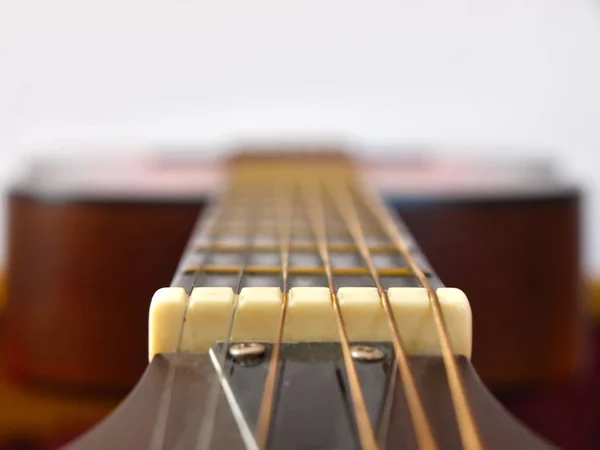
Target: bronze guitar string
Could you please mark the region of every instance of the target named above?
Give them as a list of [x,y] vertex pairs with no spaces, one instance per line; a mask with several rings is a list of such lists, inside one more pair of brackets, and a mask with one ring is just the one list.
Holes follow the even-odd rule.
[[[350,223],[349,230],[357,245],[360,253],[367,264],[370,273],[379,291],[382,304],[386,312],[392,332],[394,343],[395,352],[399,355],[400,368],[403,380],[405,380],[405,388],[413,419],[420,446],[423,448],[436,448],[436,444],[424,411],[409,368],[408,361],[404,352],[399,349],[400,345],[399,335],[388,298],[382,284],[377,270],[374,265],[360,225],[360,220],[352,203],[348,202],[348,195],[342,195],[346,200],[340,212],[343,214],[347,225]],[[334,293],[333,280],[333,276],[327,250],[327,242],[325,239],[325,248],[322,240],[327,234],[319,224],[321,223],[325,226],[324,215],[317,213],[316,217],[313,209],[310,213],[311,224],[317,238],[317,246],[321,255],[330,287]],[[432,290],[425,273],[416,263],[413,258],[406,258],[405,253],[410,253],[405,244],[402,249],[406,250],[402,254],[410,264],[413,273],[419,278],[421,285],[427,289],[430,296]],[[473,421],[471,430],[471,434],[476,436],[477,440],[472,440],[465,439],[464,432],[464,425],[461,429],[461,436],[465,448],[478,448],[479,442],[477,430]],[[332,302],[338,318],[343,321],[336,296],[332,294]],[[364,427],[364,421],[361,429],[359,422],[359,429],[363,430],[361,439],[364,447],[364,436],[372,435],[372,428],[371,433],[363,431],[371,426],[368,422],[369,427]],[[321,203],[319,209],[323,209],[322,202],[315,202],[315,199],[319,200],[318,196],[315,198],[313,190],[313,195],[306,204],[311,204],[310,200],[317,204]],[[459,424],[464,423],[464,414],[463,416],[457,408],[457,419]],[[354,399],[361,397],[360,386],[358,385],[358,391],[353,389]],[[445,364],[447,365],[448,348],[442,345],[442,351],[446,354],[445,359]],[[447,337],[447,329],[443,328],[438,328],[438,332]],[[373,215],[381,223],[381,216]],[[466,396],[463,391],[462,395],[467,406]],[[361,406],[359,401],[359,404],[355,404],[355,408],[359,409]],[[452,391],[454,401],[456,397],[455,391]],[[382,226],[387,235],[389,231]],[[452,379],[452,375],[449,371],[449,379]],[[451,352],[449,357],[454,362]],[[374,445],[371,443],[366,443],[367,446]],[[399,245],[394,240],[394,246]],[[438,316],[442,315],[440,308]],[[340,336],[344,342],[344,336]],[[356,418],[360,421],[360,417]]]
[[320,186],[316,183],[306,183],[303,187],[304,200],[307,215],[316,238],[320,256],[324,266],[336,319],[344,360],[350,386],[352,399],[362,448],[366,450],[374,450],[379,448],[375,436],[354,362],[350,352],[349,340],[335,287],[328,247],[327,230],[323,204],[320,191]]
[[[350,355],[349,342],[339,304],[336,296],[332,270],[327,249],[327,235],[325,221],[322,212],[322,205],[320,205],[321,212],[316,212],[317,216],[312,216],[311,225],[315,230],[316,235],[319,236],[318,245],[324,264],[330,288],[333,306],[335,310],[343,348],[345,363],[348,369],[349,377],[359,430],[360,438],[364,448],[371,449],[376,449],[377,447],[357,375],[353,360]],[[284,292],[281,316],[278,328],[278,337],[272,354],[259,415],[256,437],[259,448],[266,448],[268,442],[279,361],[279,346],[282,337],[288,296],[288,279],[289,242],[291,230],[291,207],[285,213],[281,196],[280,195],[277,204],[281,226],[280,231],[281,261],[282,265],[280,269],[283,280]],[[288,204],[292,198],[288,196],[287,200]],[[310,200],[306,206],[310,210]],[[258,183],[253,186],[258,190]],[[287,192],[292,192],[288,187]]]
[[280,358],[280,353],[289,297],[288,290],[289,258],[289,253],[294,207],[294,179],[286,183],[283,179],[280,185],[274,183],[275,208],[280,224],[279,232],[280,252],[283,299],[280,320],[265,383],[265,389],[260,408],[256,436],[259,449],[267,449],[269,434],[272,418]]
[[366,243],[359,216],[350,193],[347,189],[345,177],[340,177],[332,180],[328,185],[334,205],[339,211],[356,245],[359,252],[368,268],[379,294],[381,304],[385,311],[391,335],[397,362],[411,416],[419,447],[425,450],[435,450],[437,446],[419,394],[416,385],[409,363],[390,302]]
[[402,235],[395,224],[391,214],[376,194],[355,182],[354,189],[362,199],[364,204],[378,221],[399,252],[410,266],[420,283],[427,291],[442,351],[442,355],[448,378],[448,382],[458,423],[461,438],[464,448],[468,450],[481,450],[483,446],[475,420],[455,358],[446,323],[437,294],[425,274],[416,262],[414,257],[408,248]]
[[[377,287],[393,338],[397,362],[403,365],[395,336],[399,332],[380,276],[414,276],[428,292],[438,332],[463,446],[469,449],[482,448],[478,433],[454,359],[439,301],[428,280],[429,274],[417,264],[401,233],[396,227],[393,220],[381,203],[376,195],[372,200],[366,189],[358,183],[353,183],[355,174],[347,166],[341,172],[334,167],[320,178],[312,167],[308,175],[288,166],[282,169],[279,165],[257,177],[256,167],[238,167],[233,178],[234,191],[238,193],[236,201],[247,200],[241,205],[248,209],[257,208],[266,185],[276,190],[274,201],[279,234],[279,245],[245,242],[241,244],[213,242],[194,247],[201,252],[211,249],[224,252],[243,253],[245,262],[240,266],[207,265],[187,268],[189,273],[233,273],[235,268],[239,269],[236,302],[244,275],[252,273],[273,275],[280,274],[283,280],[283,300],[277,339],[269,365],[255,437],[260,448],[267,448],[275,401],[279,364],[279,352],[285,319],[289,287],[288,277],[293,274],[325,275],[331,294],[331,302],[334,309],[355,412],[361,446],[367,450],[378,448],[352,357],[349,350],[349,341],[334,284],[334,275],[369,275]],[[321,184],[325,181],[331,191],[332,173],[342,174],[343,188],[341,196],[335,188],[330,196],[341,213],[354,244],[331,242]],[[295,242],[290,239],[294,213],[293,209],[295,198],[285,186],[291,186],[294,181],[299,186],[302,209],[314,236],[314,242]],[[368,267],[333,268],[329,253],[335,248],[340,252],[358,253]],[[322,267],[289,267],[290,253],[299,249],[318,253]],[[409,268],[376,268],[371,255],[378,253],[392,254],[392,250],[404,257]],[[366,210],[375,221],[388,242],[367,243],[365,230],[360,217]],[[281,267],[246,264],[251,254],[274,250],[280,250]],[[414,405],[421,402],[415,388],[412,403],[410,411],[421,448],[435,448],[435,441],[431,432],[417,430]],[[353,198],[353,191],[364,206],[359,213]],[[402,373],[401,381],[410,380],[410,367],[406,358],[406,365],[409,375]],[[257,229],[262,228],[246,216],[242,222],[251,222]],[[231,325],[236,311],[231,316],[228,342],[231,342]],[[272,178],[278,167],[282,176]],[[426,434],[430,435],[432,446],[428,446]],[[405,384],[405,392],[412,389]],[[235,208],[227,202],[230,211]],[[340,187],[339,180],[333,187]]]

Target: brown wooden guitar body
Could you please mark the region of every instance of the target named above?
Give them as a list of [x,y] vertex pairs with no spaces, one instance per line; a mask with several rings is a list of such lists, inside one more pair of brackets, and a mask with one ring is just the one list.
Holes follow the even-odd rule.
[[[66,172],[72,177],[80,169],[75,165],[61,175],[60,170],[36,169],[36,175],[14,186],[9,198],[9,224],[8,301],[4,341],[7,369],[17,379],[83,388],[130,390],[146,368],[148,302],[156,289],[169,284],[192,228],[219,180],[213,178],[223,170],[206,163],[190,176],[201,183],[187,196],[174,189],[158,194],[107,184],[106,192],[99,188],[78,191],[74,183],[63,190],[55,188]],[[491,195],[449,194],[441,187],[422,193],[408,192],[396,184],[401,165],[384,163],[369,166],[385,195],[401,215],[444,283],[465,290],[472,305],[474,321],[474,365],[484,382],[493,388],[534,385],[567,380],[577,372],[584,347],[584,318],[581,295],[580,238],[580,191],[550,181],[551,188],[514,193],[509,190]]]

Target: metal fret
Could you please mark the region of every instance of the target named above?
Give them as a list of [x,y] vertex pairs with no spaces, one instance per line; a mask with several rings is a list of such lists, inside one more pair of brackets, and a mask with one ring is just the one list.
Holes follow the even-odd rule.
[[[236,221],[227,224],[222,231],[231,236],[237,236],[243,234],[243,222]],[[300,220],[293,223],[294,234],[297,236],[312,237],[312,233],[308,224],[302,223]],[[257,230],[258,233],[271,234],[277,234],[279,228],[276,222],[275,223],[267,222],[267,225],[261,225]],[[328,234],[331,236],[344,236],[344,225],[339,223],[333,222],[331,225],[332,231]],[[366,235],[374,237],[385,237],[380,231],[375,228],[366,227],[365,232]]]
[[[195,274],[199,271],[208,274],[234,274],[238,272],[240,266],[214,265],[203,265],[203,266],[186,267],[182,273],[188,275]],[[245,267],[245,274],[269,275],[277,275],[281,273],[281,267],[273,266],[261,266],[249,265]],[[414,271],[410,268],[395,268],[380,268],[375,270],[380,276],[400,277],[405,277],[414,276]],[[364,275],[371,275],[370,269],[363,267],[348,267],[346,268],[331,268],[333,275],[359,276]],[[288,275],[326,275],[326,270],[322,267],[288,267]]]
[[[194,248],[197,252],[202,253],[211,249],[218,253],[240,253],[250,250],[246,247],[239,244],[224,242],[226,243],[199,244]],[[306,243],[290,243],[289,250],[290,253],[313,253],[318,251],[318,247],[314,244]],[[356,246],[352,243],[330,243],[329,248],[332,253],[356,253]],[[369,245],[369,249],[372,254],[382,253],[385,254],[393,254],[397,253],[396,247],[390,244],[382,243],[380,244],[373,244]],[[252,251],[256,253],[275,253],[279,251],[279,245],[264,245],[256,245],[252,247]]]

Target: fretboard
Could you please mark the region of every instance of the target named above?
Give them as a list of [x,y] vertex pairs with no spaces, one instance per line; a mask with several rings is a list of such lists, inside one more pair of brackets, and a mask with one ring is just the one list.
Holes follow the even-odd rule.
[[[277,286],[288,290],[293,287],[328,286],[325,268],[319,250],[318,238],[315,227],[323,227],[335,287],[377,287],[377,283],[367,266],[369,258],[376,269],[383,287],[420,287],[421,283],[406,260],[386,233],[384,225],[367,204],[368,198],[363,191],[363,182],[345,159],[338,161],[327,161],[317,166],[302,167],[302,163],[264,164],[241,163],[232,170],[229,187],[199,219],[171,285],[185,288],[188,293],[196,286],[228,286],[238,293],[244,287]],[[400,231],[408,249],[434,289],[443,286],[407,228],[399,217],[390,216],[394,227]],[[320,222],[312,213],[316,203],[320,203],[323,211]],[[364,237],[367,253],[361,253],[356,230]],[[284,287],[283,268],[286,256],[288,260],[288,280]]]

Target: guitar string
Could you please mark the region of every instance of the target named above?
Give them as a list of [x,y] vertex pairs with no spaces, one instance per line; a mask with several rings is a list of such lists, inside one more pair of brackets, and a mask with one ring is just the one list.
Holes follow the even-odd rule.
[[[396,401],[396,388],[397,382],[402,381],[396,357],[391,360],[389,372],[388,383],[383,406],[381,412],[379,427],[377,436],[382,447],[387,447],[389,430],[392,423],[394,408]],[[370,243],[368,247],[372,255],[379,253],[397,253],[395,247],[385,241],[379,244],[375,243]],[[407,276],[391,272],[382,267],[378,267],[377,271],[380,277],[390,275],[394,277],[401,276]],[[376,230],[372,236],[380,239],[385,237],[382,233],[380,227],[375,227]],[[409,269],[409,276],[414,277],[413,271]],[[363,227],[363,232],[367,233],[367,228]],[[359,213],[360,217],[364,217],[361,210]],[[356,245],[352,244],[355,253],[356,251]],[[397,353],[394,348],[394,355]],[[393,252],[389,251],[393,248]],[[412,425],[412,415],[411,420]]]
[[424,409],[409,362],[388,295],[384,287],[367,245],[360,218],[352,197],[346,187],[347,177],[342,175],[328,184],[330,197],[338,200],[333,202],[338,210],[355,244],[360,255],[367,266],[377,289],[381,305],[385,311],[399,370],[398,374],[401,378],[419,447],[428,450],[433,450],[437,448],[430,424]]
[[[424,272],[418,267],[412,256],[404,243],[404,239],[394,225],[392,219],[392,226],[386,225],[386,220],[385,209],[383,212],[379,209],[383,205],[373,204],[368,200],[371,198],[365,191],[358,189],[359,194],[364,203],[366,203],[371,213],[382,226],[382,228],[386,234],[392,241],[398,252],[403,255],[422,285],[427,289],[436,320],[436,326],[440,335],[441,344],[444,355],[444,362],[447,368],[453,401],[457,404],[461,404],[461,392],[457,392],[457,387],[463,389],[462,393],[463,399],[462,403],[466,404],[466,413],[470,413],[472,417],[461,380],[456,367],[454,371],[456,375],[452,376],[452,363],[456,366],[451,348],[439,302],[435,293],[431,287]],[[315,217],[322,222],[323,229],[324,233],[319,232],[314,234],[317,238],[317,247],[323,263],[332,296],[332,303],[336,312],[336,317],[338,320],[338,328],[340,332],[342,343],[343,348],[349,349],[348,341],[343,320],[335,292],[333,282],[333,272],[329,261],[327,235],[326,227],[324,218],[321,212],[320,216],[311,215],[311,226],[314,232],[321,229],[319,225],[315,230]],[[481,448],[477,431],[473,420],[469,421],[464,419],[465,413],[465,409],[460,407],[455,406],[459,421],[461,436],[466,448]],[[237,289],[236,302],[241,287],[241,283],[244,273],[245,264],[240,270]],[[361,396],[360,384],[356,378],[357,387],[360,393],[356,394],[356,390],[352,389],[352,398],[356,401],[357,396]],[[231,330],[232,322],[230,319],[230,325],[228,333],[228,344],[231,342]],[[351,358],[349,366],[346,352],[344,356],[347,368],[353,365]],[[250,245],[244,247],[246,250],[245,260],[250,250]],[[320,235],[325,237],[324,246],[322,240],[319,239]],[[435,307],[436,299],[438,304],[438,313]],[[316,189],[317,196],[320,196],[319,189]],[[224,352],[225,358],[228,350],[228,346]],[[321,200],[320,210],[324,209]],[[448,354],[450,357],[451,363],[448,363]],[[360,408],[355,407],[357,410],[357,417]],[[444,345],[444,334],[447,342]],[[364,432],[364,426],[362,435],[369,434]],[[378,197],[373,197],[377,201]],[[364,397],[362,403],[364,407]],[[368,424],[370,428],[370,420]],[[232,320],[234,313],[232,313]],[[359,425],[359,432],[361,428]]]
[[[210,219],[207,225],[207,229],[206,233],[209,240],[209,245],[203,253],[202,261],[196,272],[189,291],[186,295],[183,314],[179,325],[174,358],[172,362],[169,366],[165,382],[161,394],[157,411],[157,416],[153,427],[149,445],[149,450],[159,450],[163,448],[167,429],[172,400],[172,396],[176,375],[177,368],[180,363],[180,350],[183,337],[183,330],[189,302],[189,298],[194,287],[201,278],[204,273],[201,268],[213,252],[213,248],[210,244],[215,244],[220,232],[219,224],[223,219],[226,210],[225,206],[231,199],[233,189],[228,189],[209,210],[207,215]],[[197,224],[195,224],[193,233],[188,248],[195,247]],[[198,222],[203,221],[200,215]]]
[[398,369],[397,359],[393,358],[387,390],[384,403],[381,414],[381,419],[378,434],[378,439],[382,448],[386,448],[387,446],[389,428],[391,421],[395,399],[396,382],[400,375],[396,373]]
[[[400,375],[396,376],[398,368],[398,364],[396,358],[392,358],[389,373],[385,397],[383,404],[380,411],[380,419],[376,434],[378,442],[381,448],[387,448],[387,442],[388,430],[391,420],[391,416],[395,402],[395,390],[396,382]],[[342,224],[340,229],[344,231],[343,241],[349,240],[350,241],[336,246],[330,245],[330,251],[336,253],[340,252],[347,253],[351,253],[356,257],[361,258],[356,245],[352,237],[337,208],[333,205],[329,210],[338,217],[334,218],[335,223]],[[370,275],[368,268],[357,264],[349,270],[345,267],[339,268],[333,267],[333,271],[334,275],[366,276]],[[378,271],[380,276],[411,276],[413,271],[395,268],[387,269],[381,267]],[[372,242],[369,247],[373,253],[389,253],[388,243],[382,242]],[[381,237],[381,231],[375,227],[366,227],[362,230],[376,238]]]
[[454,355],[452,344],[449,337],[447,326],[437,293],[433,288],[427,277],[416,261],[407,245],[404,237],[396,225],[392,214],[381,201],[378,195],[365,185],[356,183],[354,189],[373,216],[377,220],[388,237],[396,247],[399,253],[410,266],[419,282],[426,291],[428,295],[439,340],[451,395],[456,415],[463,447],[469,450],[478,450],[483,449],[481,438],[476,423]]
[[363,450],[374,450],[379,448],[375,436],[354,362],[350,352],[349,340],[335,287],[328,246],[327,229],[319,182],[313,174],[307,173],[308,179],[312,179],[312,183],[305,183],[303,187],[303,199],[307,215],[316,239],[320,257],[324,266],[329,287],[331,300],[335,315],[345,365],[348,377],[361,445]]
[[[237,168],[238,172],[235,177],[235,184],[243,193],[237,196],[236,203],[240,203],[240,199],[248,199],[242,202],[244,211],[242,223],[246,224],[242,239],[245,250],[242,254],[242,260],[239,265],[238,272],[234,286],[234,300],[228,323],[225,340],[221,354],[217,359],[221,369],[219,373],[223,374],[229,350],[231,346],[234,324],[245,273],[245,269],[251,256],[256,224],[255,218],[256,210],[249,199],[253,198],[252,191],[256,194],[258,187],[249,185],[245,182],[241,168]],[[212,442],[218,408],[218,401],[222,386],[221,381],[222,376],[215,372],[213,376],[209,394],[208,404],[198,433],[196,450],[208,450]]]
[[288,283],[289,267],[289,252],[294,210],[294,179],[286,180],[282,178],[279,183],[274,183],[275,212],[278,217],[280,250],[282,285],[283,292],[281,312],[276,338],[271,356],[263,395],[259,412],[256,438],[259,449],[266,449],[270,434],[276,389],[280,363],[280,355],[289,297]]

